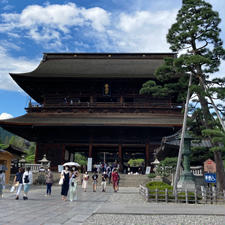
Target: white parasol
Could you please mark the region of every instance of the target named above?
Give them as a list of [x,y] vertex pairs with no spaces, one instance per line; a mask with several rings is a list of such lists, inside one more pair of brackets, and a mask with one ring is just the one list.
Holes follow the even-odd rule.
[[79,164],[75,162],[67,162],[62,165],[64,166],[71,166],[80,167],[80,164]]

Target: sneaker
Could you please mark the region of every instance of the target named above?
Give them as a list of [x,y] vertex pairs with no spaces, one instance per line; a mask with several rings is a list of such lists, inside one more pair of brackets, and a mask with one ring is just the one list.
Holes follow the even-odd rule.
[[15,200],[19,200],[19,196],[16,196]]

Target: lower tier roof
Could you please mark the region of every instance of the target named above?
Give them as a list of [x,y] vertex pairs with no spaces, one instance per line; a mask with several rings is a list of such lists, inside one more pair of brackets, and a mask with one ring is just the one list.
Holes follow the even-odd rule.
[[153,114],[148,113],[144,114],[119,114],[89,113],[82,113],[84,114],[76,113],[29,113],[22,116],[10,119],[4,120],[0,120],[0,126],[4,127],[5,125],[28,126],[89,126],[125,126],[132,127],[130,126],[145,127],[176,127],[182,125],[183,118],[182,114],[157,114],[151,113]]

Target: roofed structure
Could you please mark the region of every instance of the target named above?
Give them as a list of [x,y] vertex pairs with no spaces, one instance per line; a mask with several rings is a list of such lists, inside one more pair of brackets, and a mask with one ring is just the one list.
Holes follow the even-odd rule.
[[40,160],[45,153],[54,166],[73,159],[76,152],[82,152],[88,156],[93,158],[93,162],[116,159],[120,164],[122,170],[130,158],[137,156],[145,159],[146,166],[153,160],[153,151],[160,143],[162,137],[170,135],[179,130],[182,124],[182,104],[176,101],[176,96],[158,97],[138,94],[143,84],[150,79],[155,79],[154,72],[164,61],[168,57],[176,57],[175,53],[45,53],[39,66],[32,72],[16,74],[10,74],[20,87],[39,103],[38,105],[29,104],[26,115],[15,118],[0,121],[0,126],[28,140],[37,142],[36,161]]

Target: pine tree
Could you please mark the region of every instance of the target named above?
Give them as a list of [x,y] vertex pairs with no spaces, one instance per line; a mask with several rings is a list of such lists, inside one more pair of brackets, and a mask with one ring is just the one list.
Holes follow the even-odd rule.
[[[220,190],[225,189],[225,177],[220,145],[223,143],[213,141],[212,135],[209,135],[209,130],[222,129],[217,123],[211,109],[211,105],[208,101],[209,97],[224,99],[225,95],[224,86],[225,88],[225,79],[215,78],[217,79],[210,80],[210,74],[214,73],[218,71],[221,60],[225,58],[225,52],[222,41],[219,36],[221,30],[218,25],[221,21],[217,12],[212,10],[212,6],[203,0],[183,0],[182,6],[177,15],[176,21],[169,30],[167,36],[167,40],[170,45],[171,50],[178,53],[178,58],[166,59],[165,63],[155,73],[159,84],[150,82],[151,86],[144,83],[141,93],[159,93],[161,87],[163,95],[167,94],[177,96],[179,100],[183,101],[185,94],[183,90],[187,89],[187,81],[190,74],[193,76],[193,84],[191,88],[192,96],[196,95],[195,101],[200,104],[201,120],[197,122],[201,123],[201,129],[207,130],[203,135],[207,135],[211,142],[212,146],[211,150],[213,151],[217,167],[217,177]],[[224,107],[221,104],[218,108],[221,114],[225,114]],[[192,108],[193,112],[197,110],[199,114],[199,109]],[[180,89],[180,93],[176,91]]]

